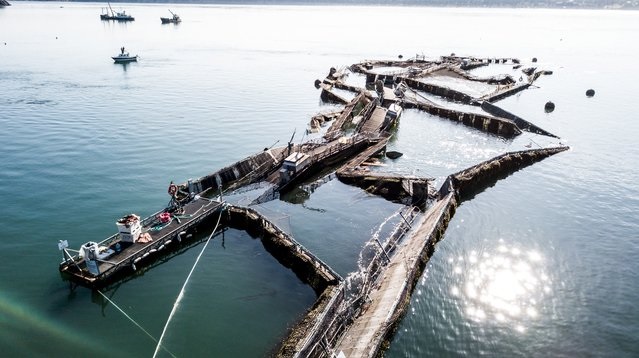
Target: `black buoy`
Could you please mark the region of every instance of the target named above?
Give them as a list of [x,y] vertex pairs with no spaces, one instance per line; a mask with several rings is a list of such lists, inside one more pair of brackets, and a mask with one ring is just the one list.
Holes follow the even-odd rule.
[[387,151],[385,156],[391,159],[396,159],[402,156],[403,154],[403,153],[395,151]]
[[321,81],[318,79],[316,79],[314,83],[315,87],[315,88],[319,89],[320,87]]
[[532,60],[533,63],[536,63],[537,62],[537,58],[535,57],[533,57]]
[[555,104],[553,102],[549,101],[545,104],[545,106],[544,108],[546,113],[548,113],[553,112],[555,108]]
[[588,89],[586,92],[586,96],[589,97],[593,97],[595,95],[595,91],[592,89]]
[[403,55],[401,53],[398,57],[399,59],[403,59]]

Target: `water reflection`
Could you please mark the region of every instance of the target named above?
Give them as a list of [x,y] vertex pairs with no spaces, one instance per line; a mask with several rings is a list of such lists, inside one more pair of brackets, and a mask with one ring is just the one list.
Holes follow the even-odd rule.
[[128,67],[132,64],[129,62],[114,62],[114,66],[121,66],[124,72],[127,72]]
[[474,321],[487,321],[506,322],[519,332],[525,332],[525,323],[539,316],[539,308],[545,297],[551,294],[552,282],[545,271],[544,259],[540,253],[534,250],[526,250],[513,246],[509,246],[500,239],[499,246],[482,252],[472,251],[469,255],[448,259],[453,266],[453,284],[450,289],[451,295],[462,298],[464,309],[464,313]]

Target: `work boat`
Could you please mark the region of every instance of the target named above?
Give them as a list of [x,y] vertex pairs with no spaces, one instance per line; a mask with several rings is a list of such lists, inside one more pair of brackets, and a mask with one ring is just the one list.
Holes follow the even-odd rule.
[[128,53],[130,52],[125,52],[125,48],[123,46],[121,49],[121,53],[116,56],[112,57],[112,58],[115,62],[116,63],[124,63],[133,62],[137,61],[138,55],[132,56]]
[[127,14],[126,15],[126,11],[118,12],[114,12],[112,8],[111,7],[110,3],[108,3],[108,9],[105,10],[103,7],[103,12],[100,16],[101,20],[106,20],[127,21],[134,21],[135,19],[131,15]]
[[128,14],[123,10],[122,12],[115,12],[114,16],[113,14],[113,19],[119,21],[134,21],[134,17]]
[[68,240],[60,240],[58,247],[63,252],[63,260],[60,265],[60,271],[64,277],[75,283],[92,288],[102,288],[130,275],[140,267],[148,266],[158,259],[185,249],[202,239],[194,235],[202,225],[206,225],[214,214],[219,218],[226,205],[223,202],[201,196],[195,192],[204,194],[199,183],[190,182],[179,185],[171,183],[168,189],[171,200],[165,208],[143,219],[133,213],[123,216],[115,222],[119,232],[99,242],[89,241],[81,245],[79,250],[70,249]]
[[181,18],[176,14],[172,12],[169,9],[169,11],[172,15],[172,17],[170,18],[161,17],[161,21],[163,24],[172,23],[176,24],[181,22]]

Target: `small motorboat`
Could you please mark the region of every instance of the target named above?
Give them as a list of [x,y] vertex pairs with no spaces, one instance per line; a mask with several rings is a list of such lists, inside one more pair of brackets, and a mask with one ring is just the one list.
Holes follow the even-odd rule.
[[177,24],[181,22],[181,18],[170,10],[169,11],[172,15],[172,17],[168,18],[162,17],[160,18],[162,23],[164,24],[171,23]]
[[137,61],[138,55],[132,56],[128,53],[130,52],[125,52],[125,48],[121,46],[121,53],[116,56],[112,57],[112,58],[115,62],[116,63],[124,63],[133,62]]

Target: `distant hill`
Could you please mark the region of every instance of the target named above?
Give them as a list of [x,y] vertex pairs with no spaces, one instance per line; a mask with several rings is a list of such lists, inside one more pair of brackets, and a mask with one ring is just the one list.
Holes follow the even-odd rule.
[[[461,7],[498,7],[521,8],[556,8],[579,9],[639,9],[639,0],[374,0],[370,1],[362,0],[321,0],[317,1],[309,0],[114,0],[110,2],[147,3],[166,3],[189,4],[251,4],[274,5],[278,4],[287,5],[360,5],[393,6],[416,6]],[[86,2],[105,2],[107,1],[89,0]]]

